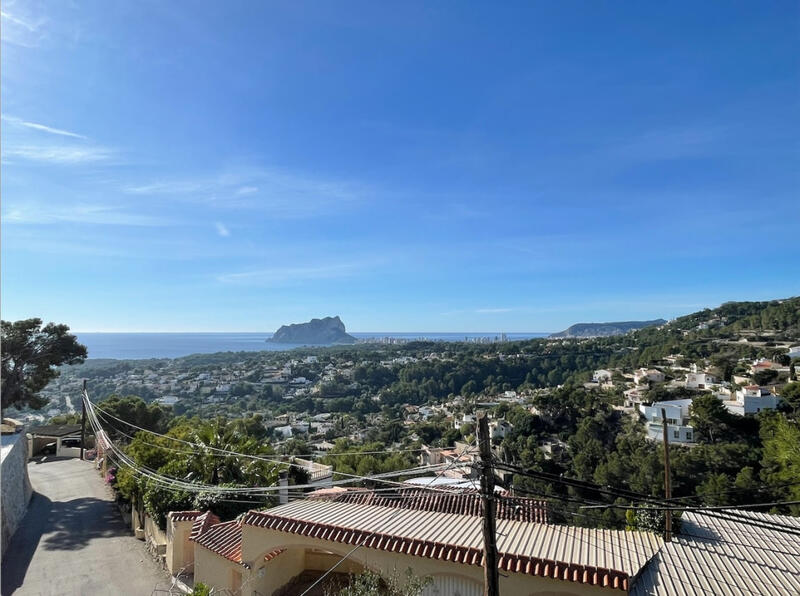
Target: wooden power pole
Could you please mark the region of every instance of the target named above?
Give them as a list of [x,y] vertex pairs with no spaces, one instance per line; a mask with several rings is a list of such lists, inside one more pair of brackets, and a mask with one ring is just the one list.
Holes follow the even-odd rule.
[[80,456],[80,460],[84,460],[85,427],[86,425],[86,401],[85,403],[87,388],[87,381],[85,378],[83,381],[83,388],[81,396],[82,411],[81,426]]
[[[668,502],[671,498],[670,465],[668,427],[665,408],[661,408],[662,429],[663,433],[664,461],[665,489],[665,497]],[[670,543],[672,535],[672,512],[669,510],[665,510],[665,541]]]
[[496,543],[496,502],[494,492],[494,477],[491,462],[492,457],[490,437],[487,414],[481,411],[478,415],[478,428],[479,450],[481,465],[481,490],[483,509],[484,566],[484,596],[499,596],[499,582],[498,555]]

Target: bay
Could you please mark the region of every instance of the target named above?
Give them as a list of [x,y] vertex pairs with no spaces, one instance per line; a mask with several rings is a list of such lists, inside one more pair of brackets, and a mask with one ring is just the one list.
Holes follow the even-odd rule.
[[[175,358],[192,354],[203,353],[250,351],[282,351],[297,348],[296,344],[277,344],[265,342],[272,336],[272,332],[254,332],[134,333],[101,333],[75,332],[79,342],[86,345],[91,359],[107,358],[120,359]],[[391,338],[403,341],[422,339],[437,341],[487,341],[501,338],[501,332],[490,333],[361,332],[355,332],[350,334],[359,339],[373,341]],[[506,333],[506,339],[510,341],[546,337],[548,333]]]

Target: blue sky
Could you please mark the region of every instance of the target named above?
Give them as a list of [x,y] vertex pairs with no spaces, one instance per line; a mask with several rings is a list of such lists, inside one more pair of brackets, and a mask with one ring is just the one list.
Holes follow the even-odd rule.
[[800,67],[797,3],[405,2],[6,2],[2,10],[2,315],[5,320],[36,316],[68,324],[77,331],[260,331],[318,316],[339,314],[353,331],[555,331],[575,322],[671,317],[730,300],[774,298],[800,294],[798,162]]

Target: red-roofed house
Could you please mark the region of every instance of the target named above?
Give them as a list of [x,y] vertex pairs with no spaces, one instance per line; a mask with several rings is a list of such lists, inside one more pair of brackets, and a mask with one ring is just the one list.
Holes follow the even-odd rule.
[[[375,495],[374,504],[355,492],[346,491],[329,499],[303,499],[265,511],[251,511],[234,521],[209,525],[194,538],[194,581],[242,595],[290,595],[299,594],[346,556],[336,574],[359,573],[368,568],[383,573],[411,568],[415,576],[430,576],[433,582],[424,593],[445,596],[480,596],[483,591],[482,546],[482,518],[472,506],[471,496],[445,495],[441,504],[415,494],[404,495],[412,498],[388,504],[384,495]],[[608,594],[610,590],[628,591],[635,577],[660,547],[663,541],[655,534],[557,526],[530,520],[530,516],[519,511],[539,511],[537,503],[518,503],[497,518],[501,594],[555,595]],[[171,512],[169,520],[176,528],[171,535],[178,541],[182,524],[197,524],[200,512]],[[169,550],[176,558],[179,548]]]

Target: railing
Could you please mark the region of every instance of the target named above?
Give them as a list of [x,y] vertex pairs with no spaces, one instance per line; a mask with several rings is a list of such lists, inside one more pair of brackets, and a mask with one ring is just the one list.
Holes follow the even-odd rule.
[[294,462],[304,468],[308,472],[310,481],[313,482],[333,476],[332,475],[332,466],[323,464],[309,460],[299,458],[295,458]]

